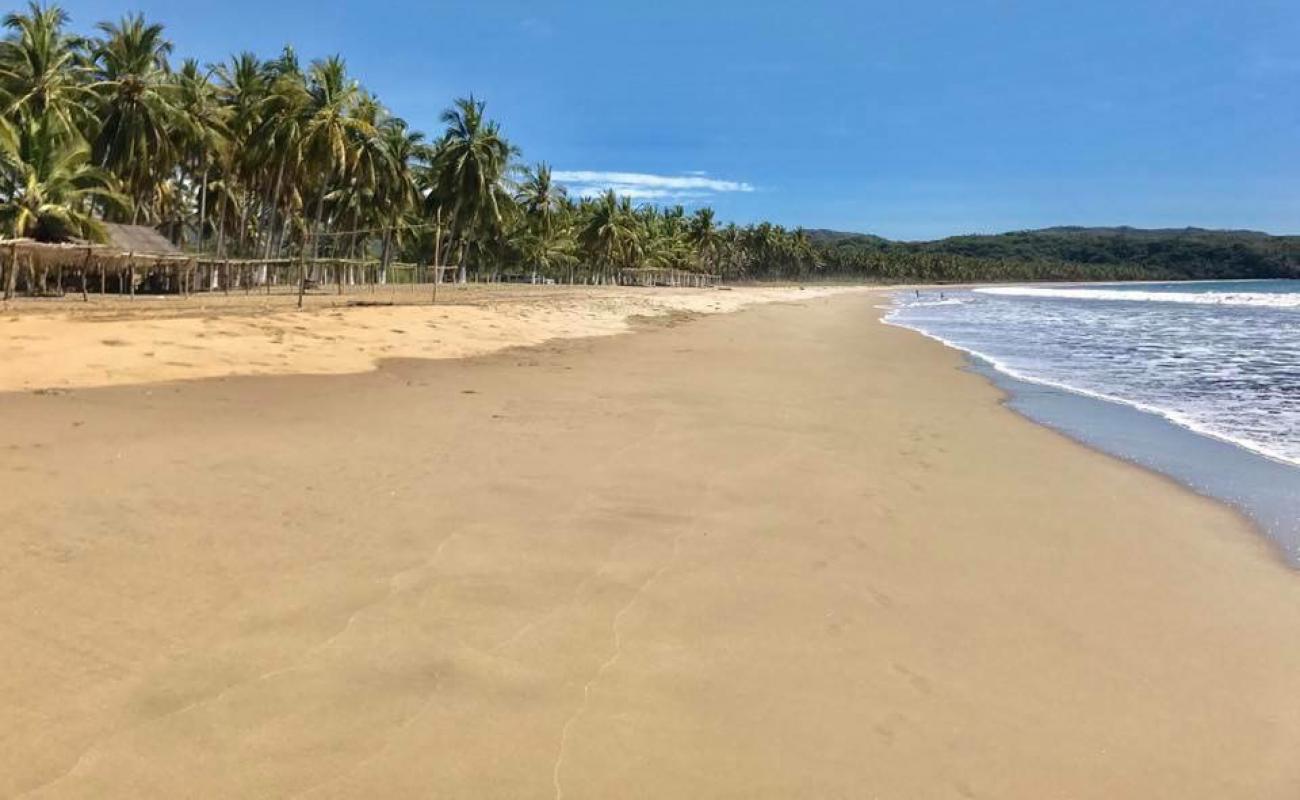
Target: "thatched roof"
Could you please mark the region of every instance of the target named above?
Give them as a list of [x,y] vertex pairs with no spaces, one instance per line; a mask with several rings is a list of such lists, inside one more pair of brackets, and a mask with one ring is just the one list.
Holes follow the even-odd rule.
[[148,226],[105,223],[109,238],[108,245],[117,249],[138,254],[159,255],[181,255],[180,249],[154,228]]

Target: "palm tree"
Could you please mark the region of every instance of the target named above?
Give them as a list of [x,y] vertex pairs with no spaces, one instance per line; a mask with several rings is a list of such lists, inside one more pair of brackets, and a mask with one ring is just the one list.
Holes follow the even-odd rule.
[[579,244],[600,271],[600,278],[603,282],[610,270],[630,265],[637,255],[638,247],[636,224],[627,198],[620,199],[613,190],[608,190],[588,206],[586,220],[579,234]]
[[573,241],[568,231],[557,231],[554,220],[566,196],[565,188],[553,182],[551,169],[546,163],[541,163],[525,171],[524,178],[514,199],[524,215],[524,224],[517,232],[521,240],[519,249],[532,271],[532,278],[535,283],[538,267],[545,273],[570,265],[575,260],[572,254]]
[[313,63],[308,75],[307,103],[301,110],[301,141],[300,150],[304,165],[313,180],[315,203],[312,250],[313,259],[318,255],[326,196],[354,158],[350,140],[355,136],[369,136],[375,133],[366,122],[349,114],[359,95],[359,86],[347,77],[345,64],[339,56],[332,57]]
[[281,238],[276,236],[276,216],[283,216],[282,228],[287,230],[292,222],[290,208],[301,206],[301,193],[291,191],[288,203],[282,203],[282,191],[287,177],[294,186],[302,163],[302,125],[309,100],[305,77],[299,68],[296,54],[286,47],[281,57],[268,65],[264,73],[270,83],[260,110],[260,124],[254,136],[254,145],[262,161],[269,165],[274,176],[267,205],[268,231],[264,257],[269,259]]
[[384,181],[394,168],[381,129],[388,118],[387,112],[374,96],[363,89],[359,89],[357,99],[348,112],[350,119],[358,124],[348,133],[349,164],[341,184],[332,195],[337,219],[348,219],[350,228],[348,254],[349,258],[355,258],[359,249],[364,252],[370,228],[381,226],[387,221],[379,206]]
[[801,277],[805,276],[817,268],[816,252],[805,229],[799,226],[790,236],[789,248],[795,264]]
[[116,189],[114,180],[108,172],[91,165],[87,145],[38,122],[25,122],[16,130],[8,128],[0,137],[0,222],[6,236],[56,242],[77,238],[104,242],[106,235],[102,222],[93,214],[93,203],[118,208],[127,206],[127,200]]
[[711,271],[716,264],[720,245],[720,236],[715,223],[715,215],[713,209],[704,207],[697,210],[691,219],[688,232],[688,239],[693,248],[700,267],[703,271]]
[[[306,90],[294,124],[297,132],[296,154],[299,160],[301,183],[300,194],[313,196],[315,208],[311,231],[311,256],[314,263],[319,255],[323,229],[325,202],[355,159],[353,142],[376,134],[365,120],[350,114],[359,97],[360,87],[347,76],[345,63],[340,57],[334,56],[313,63],[307,75]],[[304,267],[300,270],[299,301],[301,306],[306,280],[306,271]]]
[[504,183],[517,150],[501,135],[498,124],[484,118],[485,104],[471,97],[458,99],[440,115],[446,129],[438,145],[433,167],[439,192],[449,205],[451,230],[460,247],[460,282],[466,279],[466,257],[475,236],[481,233],[496,233],[502,222],[502,210],[511,200]]
[[745,245],[745,233],[733,223],[729,223],[722,231],[720,235],[720,254],[719,258],[720,276],[725,279],[739,277],[745,273],[748,254]]
[[196,60],[187,59],[175,77],[178,90],[177,114],[174,146],[182,156],[182,162],[189,175],[191,184],[198,183],[197,243],[201,251],[206,233],[208,201],[208,185],[215,162],[229,138],[227,109],[220,104],[216,89],[210,80],[211,70],[202,73]]
[[424,134],[410,129],[405,121],[397,117],[389,117],[380,124],[380,139],[387,158],[387,170],[381,174],[376,191],[376,209],[382,218],[383,232],[381,248],[379,282],[386,282],[387,272],[395,242],[400,246],[405,227],[402,222],[415,209],[419,196],[416,173],[418,166],[430,159],[432,154],[424,142]]
[[525,171],[524,179],[520,185],[515,199],[529,219],[540,229],[549,230],[556,211],[567,194],[564,187],[554,183],[550,166],[543,162]]
[[261,126],[264,102],[267,96],[269,83],[265,66],[253,53],[245,52],[231,57],[229,63],[217,66],[214,71],[218,79],[218,94],[225,108],[228,129],[227,146],[222,149],[220,163],[221,180],[217,251],[218,258],[225,255],[225,223],[228,210],[233,206],[239,213],[235,228],[235,246],[237,251],[246,251],[249,238],[248,223],[254,202],[255,184],[262,171],[265,155],[255,134]]
[[86,119],[90,96],[84,84],[84,69],[78,62],[77,56],[84,43],[79,37],[70,36],[62,31],[70,18],[62,9],[30,1],[27,14],[14,12],[5,16],[3,26],[12,33],[0,45],[0,95],[3,99],[3,117],[10,119],[42,120],[50,131],[65,135],[76,135],[78,128]]
[[148,205],[157,184],[170,173],[174,152],[169,133],[175,122],[175,85],[167,79],[167,57],[173,45],[164,38],[162,25],[147,23],[141,14],[124,17],[119,23],[100,23],[97,27],[105,36],[92,42],[93,67],[91,88],[97,97],[96,110],[99,121],[98,129],[91,143],[94,162],[118,176],[133,200],[133,220],[150,211]]

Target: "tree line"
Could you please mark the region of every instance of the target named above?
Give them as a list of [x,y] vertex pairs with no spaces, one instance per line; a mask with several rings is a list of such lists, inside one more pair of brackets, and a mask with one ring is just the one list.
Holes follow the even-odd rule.
[[373,258],[457,266],[461,276],[515,274],[601,281],[626,268],[658,268],[744,275],[811,273],[816,257],[805,234],[775,226],[721,226],[712,209],[637,205],[611,191],[596,197],[571,198],[544,163],[523,165],[518,150],[475,97],[455,99],[440,116],[441,131],[433,138],[413,128],[349,74],[340,55],[304,63],[290,46],[269,60],[245,51],[214,65],[172,60],[173,46],[163,26],[138,14],[96,24],[94,36],[72,33],[68,14],[57,6],[34,3],[5,17],[0,52],[0,225],[6,238],[105,241],[105,221],[154,225],[186,250],[222,258]]
[[[545,163],[524,164],[520,152],[474,96],[453,100],[439,118],[441,130],[432,136],[413,128],[351,75],[340,55],[304,62],[290,46],[269,59],[242,52],[216,65],[175,59],[164,27],[138,14],[96,24],[90,36],[74,33],[65,10],[33,1],[24,10],[6,15],[0,53],[0,234],[40,241],[105,240],[105,221],[154,225],[185,250],[222,259],[376,259],[384,268],[394,260],[455,267],[461,278],[509,275],[572,281],[604,282],[624,269],[657,268],[707,272],[731,280],[871,279],[889,281],[1172,278],[1195,276],[1212,268],[1203,247],[1192,270],[1187,255],[1140,259],[1119,252],[955,240],[917,245],[869,237],[817,234],[764,222],[745,226],[719,223],[712,209],[637,204],[610,191],[595,197],[570,197]],[[1227,267],[1267,272],[1281,262],[1251,263],[1238,258]]]

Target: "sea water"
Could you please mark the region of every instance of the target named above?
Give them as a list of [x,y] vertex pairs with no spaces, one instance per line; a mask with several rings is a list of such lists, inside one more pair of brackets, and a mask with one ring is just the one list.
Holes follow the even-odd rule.
[[1300,281],[1217,281],[1168,283],[1009,286],[899,292],[885,321],[914,329],[971,354],[975,367],[1008,391],[1012,408],[1103,450],[1167,474],[1252,516],[1294,564],[1300,565]]

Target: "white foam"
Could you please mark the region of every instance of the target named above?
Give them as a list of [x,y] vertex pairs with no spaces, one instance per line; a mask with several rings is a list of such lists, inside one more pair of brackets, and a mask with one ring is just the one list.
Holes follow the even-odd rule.
[[1186,304],[1244,306],[1292,309],[1300,309],[1300,293],[1228,292],[1166,292],[1114,289],[1083,288],[1015,287],[999,287],[977,287],[973,292],[991,295],[1044,298],[1048,299],[1178,303]]
[[909,308],[926,307],[947,306],[962,305],[971,302],[969,299],[957,298],[947,298],[947,299],[927,301],[928,300],[916,301],[912,301],[907,304]]
[[1268,448],[1256,442],[1234,436],[1208,426],[1180,412],[1028,374],[1014,368],[994,356],[957,343],[919,327],[898,321],[895,317],[902,310],[916,305],[897,303],[892,311],[880,318],[882,323],[914,331],[954,349],[968,354],[988,364],[998,371],[1018,380],[1104,401],[1125,405],[1163,418],[1179,426],[1205,436],[1234,445],[1277,462],[1300,467],[1300,459]]

